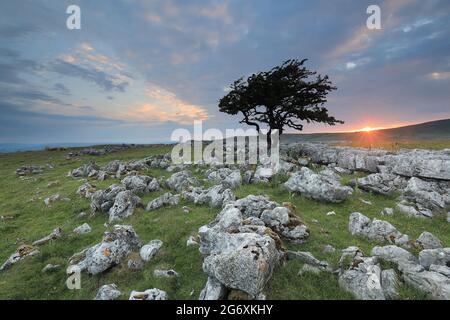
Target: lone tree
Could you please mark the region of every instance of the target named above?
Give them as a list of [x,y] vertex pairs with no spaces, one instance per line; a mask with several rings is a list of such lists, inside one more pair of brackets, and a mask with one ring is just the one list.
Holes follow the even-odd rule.
[[327,75],[323,77],[315,72],[309,70],[303,66],[307,59],[301,60],[294,59],[285,61],[281,66],[274,67],[270,71],[253,74],[246,80],[240,78],[230,86],[231,91],[219,101],[219,111],[234,115],[242,112],[243,118],[240,122],[253,126],[260,132],[260,124],[266,124],[269,128],[267,135],[267,142],[270,149],[271,143],[271,134],[273,129],[278,129],[281,136],[285,126],[300,130],[304,129],[301,122],[317,122],[332,125],[345,123],[336,119],[328,114],[328,110],[323,106],[327,101],[326,97],[328,93],[337,89],[332,84]]

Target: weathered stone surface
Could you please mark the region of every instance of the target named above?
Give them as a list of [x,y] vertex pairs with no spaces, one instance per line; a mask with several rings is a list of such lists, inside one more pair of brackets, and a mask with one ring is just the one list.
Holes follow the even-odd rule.
[[231,189],[227,189],[224,185],[220,184],[207,189],[199,187],[189,187],[185,189],[182,193],[183,198],[196,204],[207,204],[213,207],[220,207],[235,200],[235,196]]
[[131,190],[134,194],[146,194],[160,189],[160,187],[157,179],[148,176],[138,175],[131,175],[124,178],[121,182],[127,190]]
[[424,249],[435,249],[442,248],[443,246],[440,240],[435,236],[431,233],[425,231],[417,238],[416,242]]
[[57,201],[61,199],[61,198],[60,194],[55,194],[49,197],[44,199],[44,202],[46,206],[48,206],[52,203]]
[[428,269],[431,265],[437,265],[450,266],[450,248],[440,248],[438,249],[428,249],[422,250],[419,254],[419,264]]
[[372,240],[376,240],[382,242],[387,242],[404,246],[409,246],[409,237],[403,234],[396,229],[393,225],[386,221],[375,219],[372,220],[358,212],[355,212],[350,215],[349,220],[349,232],[353,235],[361,236]]
[[428,216],[432,215],[431,211],[442,210],[450,208],[450,193],[449,195],[450,186],[450,182],[443,182],[427,181],[414,177],[409,180],[407,185],[402,194],[402,198],[412,205],[421,215]]
[[37,174],[43,173],[43,167],[34,165],[30,165],[26,166],[22,166],[16,170],[16,175],[19,176],[23,176]]
[[306,167],[303,167],[291,176],[288,181],[283,184],[290,192],[297,192],[315,200],[320,201],[338,203],[347,199],[352,192],[352,188],[343,185],[337,180],[327,175],[319,174],[315,173]]
[[200,293],[199,300],[220,300],[224,298],[226,294],[226,289],[224,285],[214,278],[210,277],[208,277],[207,283]]
[[199,241],[198,237],[190,236],[187,241],[186,244],[186,246],[198,246],[199,244],[198,240]]
[[397,296],[396,285],[396,277],[393,270],[382,270],[380,265],[375,257],[364,257],[361,255],[357,255],[350,261],[348,269],[341,270],[339,276],[339,283],[342,288],[354,294],[358,299],[367,300],[384,300]]
[[418,259],[414,255],[408,251],[395,245],[388,245],[386,246],[376,246],[372,249],[371,254],[373,256],[379,257],[380,259],[397,264],[401,270],[402,269],[407,268],[409,265],[413,264],[413,265],[418,263]]
[[264,222],[265,226],[270,228],[277,233],[282,237],[292,242],[299,243],[303,243],[308,239],[310,234],[309,230],[305,224],[297,217],[293,213],[289,208],[285,207],[276,207],[273,209],[267,209],[262,212],[260,219]]
[[404,188],[406,184],[406,180],[403,178],[393,174],[378,173],[374,173],[367,176],[350,181],[350,185],[354,187],[356,186],[362,190],[376,193],[388,196],[392,195],[398,188]]
[[[226,206],[212,223],[199,229],[200,252],[206,256],[203,265],[203,269],[210,277],[219,282],[228,289],[236,289],[245,292],[253,298],[257,297],[272,274],[273,270],[278,263],[282,256],[276,241],[276,235],[271,229],[264,226],[264,222],[256,217],[247,218],[244,225],[243,213],[248,206],[236,206],[232,203]],[[251,206],[260,214],[264,208]],[[263,197],[261,202],[269,201]],[[259,225],[250,225],[254,222]],[[250,204],[246,200],[244,204]]]
[[254,172],[252,170],[248,170],[244,172],[242,179],[244,184],[249,184],[253,182],[253,178]]
[[72,257],[69,262],[72,264],[76,264],[82,271],[85,270],[90,274],[97,274],[103,272],[112,267],[122,262],[128,256],[130,252],[139,250],[142,244],[139,238],[132,227],[133,226],[121,225],[114,225],[112,232],[105,232],[102,242],[87,249],[86,249]]
[[377,150],[359,149],[347,147],[332,147],[325,144],[315,143],[294,143],[287,145],[282,145],[280,152],[284,152],[284,149],[290,158],[297,159],[300,157],[309,159],[312,162],[320,164],[335,164],[339,167],[350,170],[356,170],[377,173],[377,167],[381,162],[381,157],[387,154],[387,151]]
[[48,264],[40,271],[43,273],[50,272],[58,269],[61,268],[61,265]]
[[287,258],[290,260],[298,260],[304,263],[318,268],[321,270],[328,270],[329,266],[328,262],[324,261],[321,261],[314,257],[310,252],[294,251],[289,251],[288,249],[287,254]]
[[279,205],[275,202],[270,200],[266,196],[262,196],[248,195],[247,197],[237,200],[232,204],[236,207],[241,211],[244,219],[250,217],[260,217],[263,211],[269,209],[273,209]]
[[127,191],[122,191],[118,193],[116,197],[113,206],[109,210],[109,223],[121,220],[130,216],[134,213],[135,208],[142,205],[141,200],[138,196],[134,195],[132,191],[126,190]]
[[122,294],[118,289],[117,285],[115,284],[106,284],[108,285],[103,285],[99,290],[94,300],[115,300],[119,298]]
[[447,267],[446,265],[450,260],[450,250],[442,249],[432,249],[420,251],[419,260],[420,264],[417,263],[417,258],[406,250],[395,246],[387,246],[383,247],[374,247],[372,250],[372,255],[376,256],[386,261],[396,263],[402,275],[403,282],[429,294],[436,299],[442,299],[446,300],[450,299],[450,278],[439,271],[444,271],[438,266]]
[[166,183],[169,189],[173,190],[177,192],[181,192],[185,189],[189,187],[196,186],[200,185],[199,184],[198,180],[194,177],[192,175],[190,171],[185,170],[173,174],[170,178],[167,179]]
[[204,259],[203,270],[211,277],[215,278],[226,287],[241,290],[254,297],[258,296],[271,276],[274,268],[280,259],[280,255],[276,248],[275,241],[268,236],[263,236],[253,233],[242,233],[234,234],[224,233],[220,244],[214,247],[211,253]]
[[436,265],[432,264],[431,266],[430,264],[429,271],[431,271],[436,272],[441,274],[449,278],[450,278],[450,267],[441,265]]
[[334,246],[330,245],[325,245],[323,251],[325,253],[334,253],[336,250]]
[[385,164],[393,173],[404,176],[445,180],[450,180],[450,152],[448,149],[442,150],[428,150],[412,149],[410,150],[404,149],[397,154],[384,156],[383,160]]
[[425,209],[418,209],[415,205],[414,203],[410,203],[405,200],[400,201],[402,202],[397,203],[396,207],[397,211],[408,216],[413,217],[423,218],[426,217],[430,218],[434,216],[431,210]]
[[116,196],[121,192],[126,190],[124,186],[118,184],[114,184],[104,190],[99,190],[94,193],[91,197],[91,205],[90,205],[92,213],[98,212],[108,212],[114,204]]
[[71,171],[69,175],[76,178],[81,177],[92,177],[97,175],[98,171],[100,168],[95,162],[91,162],[89,163],[84,165]]
[[443,180],[450,180],[450,152],[448,149],[442,150],[401,150],[396,154],[381,150],[371,150],[358,148],[342,147],[333,147],[325,144],[309,143],[294,143],[287,145],[281,145],[281,152],[286,154],[293,159],[297,159],[300,157],[306,157],[312,162],[322,164],[336,164],[340,167],[351,170],[365,171],[375,173],[380,171],[381,166],[384,173],[392,173],[400,176],[425,178]]
[[104,167],[103,166],[103,170],[107,173],[115,176],[121,166],[123,167],[124,165],[122,161],[118,160],[114,160],[110,162]]
[[137,256],[133,254],[132,254],[130,258],[128,259],[127,264],[128,268],[132,270],[140,270],[144,268],[145,264],[145,262],[139,255]]
[[62,230],[59,226],[58,228],[56,228],[48,235],[40,239],[33,242],[33,246],[37,246],[42,245],[54,240],[61,238],[62,234]]
[[395,271],[393,269],[389,269],[387,270],[382,270],[381,273],[381,284],[385,298],[389,300],[397,299],[398,295],[397,289],[399,284],[399,280],[397,275]]
[[155,210],[162,207],[166,205],[176,205],[179,203],[180,199],[180,195],[173,195],[172,193],[168,192],[150,201],[147,205],[145,211],[150,211]]
[[394,209],[392,208],[384,208],[380,213],[380,215],[386,216],[390,216],[394,214]]
[[270,168],[271,167],[258,166],[254,173],[252,181],[256,183],[268,183],[272,177],[276,174],[274,169]]
[[10,268],[12,265],[24,259],[24,258],[34,256],[40,253],[39,249],[33,246],[27,245],[21,245],[17,250],[17,251],[10,256],[0,267],[0,272]]
[[233,170],[229,168],[220,168],[216,170],[215,169],[207,171],[207,176],[208,180],[210,180],[218,184],[222,184],[224,187],[233,189],[241,185],[242,183],[242,179],[241,174],[239,170]]
[[91,228],[88,223],[84,223],[73,230],[74,233],[77,234],[81,234],[90,233],[92,229]]
[[148,157],[143,160],[149,167],[167,169],[170,165],[172,161],[171,160],[171,153],[167,153],[163,155],[156,155]]
[[166,292],[162,290],[154,288],[153,289],[149,289],[143,292],[133,291],[132,291],[130,295],[129,300],[167,300],[168,296]]
[[157,252],[161,247],[163,244],[162,240],[156,239],[151,241],[140,249],[140,257],[146,262],[150,261]]
[[153,275],[155,278],[168,277],[178,277],[179,275],[175,270],[171,269],[167,270],[155,269],[153,273]]
[[438,272],[428,271],[425,270],[420,272],[413,272],[407,271],[403,273],[403,278],[406,283],[427,293],[431,295],[433,298],[443,300],[450,300],[450,278]]
[[96,186],[93,185],[88,182],[86,182],[77,189],[76,194],[86,198],[90,199],[92,195],[96,192]]

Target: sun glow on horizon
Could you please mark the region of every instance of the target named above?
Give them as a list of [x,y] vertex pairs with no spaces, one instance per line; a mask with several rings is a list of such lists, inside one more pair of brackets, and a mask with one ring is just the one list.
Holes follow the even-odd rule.
[[387,129],[384,127],[374,127],[366,126],[368,127],[364,127],[360,129],[354,130],[354,132],[370,132],[378,130]]

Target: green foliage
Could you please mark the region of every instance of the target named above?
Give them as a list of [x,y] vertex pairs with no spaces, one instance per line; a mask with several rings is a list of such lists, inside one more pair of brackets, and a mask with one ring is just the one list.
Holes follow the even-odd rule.
[[278,129],[281,135],[285,126],[301,131],[303,127],[302,122],[318,122],[333,125],[344,122],[329,115],[327,109],[323,106],[327,101],[327,96],[331,91],[336,90],[327,76],[316,75],[316,72],[308,70],[304,65],[307,59],[301,60],[286,60],[281,66],[274,67],[270,71],[253,74],[247,79],[240,78],[231,85],[231,91],[219,101],[219,111],[234,115],[242,112],[243,118],[240,122],[253,126],[259,131],[261,124],[266,124],[271,129]]

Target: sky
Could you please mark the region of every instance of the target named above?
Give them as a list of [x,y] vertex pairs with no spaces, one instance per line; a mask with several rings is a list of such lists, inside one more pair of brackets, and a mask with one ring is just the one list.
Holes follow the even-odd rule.
[[[303,133],[349,131],[367,127],[392,127],[450,117],[450,0],[336,1],[290,1],[248,0],[210,1],[166,0],[68,1],[67,0],[0,1],[0,143],[122,143],[168,142],[174,129],[185,128],[192,131],[193,120],[202,120],[204,128],[230,129],[239,127],[239,116],[232,116],[218,112],[218,102],[233,81],[259,71],[266,71],[288,59],[308,59],[306,67],[323,75],[327,74],[338,89],[330,95],[326,105],[331,115],[346,122],[342,125],[305,124]],[[376,3],[381,9],[381,30],[368,30],[366,7]],[[70,30],[66,27],[67,7],[74,4],[81,8],[81,30]]]

